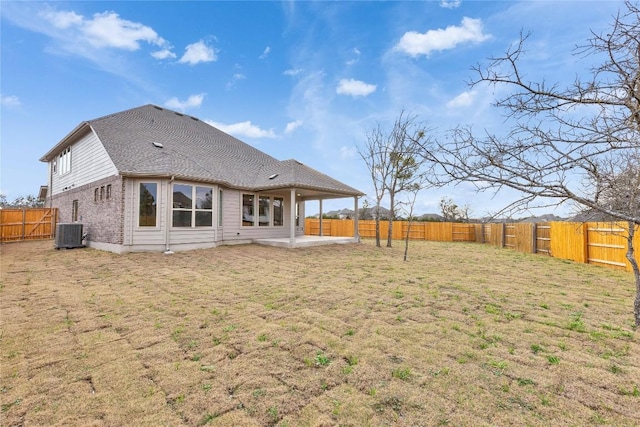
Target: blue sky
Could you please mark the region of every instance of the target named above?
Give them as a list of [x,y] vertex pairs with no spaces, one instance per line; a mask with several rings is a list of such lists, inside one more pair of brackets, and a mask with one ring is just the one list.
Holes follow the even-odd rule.
[[[388,127],[403,109],[426,122],[436,135],[458,125],[472,125],[478,131],[504,128],[504,117],[490,105],[497,93],[490,87],[469,88],[466,83],[473,75],[469,67],[503,53],[522,31],[531,32],[524,64],[529,78],[569,83],[588,68],[592,59],[574,55],[574,47],[588,39],[590,30],[606,31],[615,13],[624,5],[619,1],[449,1],[413,2],[77,2],[0,2],[1,191],[10,200],[22,195],[37,194],[40,185],[46,184],[46,166],[37,160],[82,121],[150,103],[194,115],[281,160],[293,158],[373,196],[369,175],[356,150],[377,122]],[[447,195],[460,205],[469,204],[474,217],[497,211],[515,197],[511,192],[476,194],[472,186],[463,184],[453,187],[425,190],[417,200],[416,213],[437,213],[440,198]],[[351,206],[351,200],[324,203],[324,211]]]

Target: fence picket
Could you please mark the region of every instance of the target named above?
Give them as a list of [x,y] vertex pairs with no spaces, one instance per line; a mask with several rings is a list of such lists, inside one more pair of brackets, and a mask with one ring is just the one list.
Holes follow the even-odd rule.
[[0,209],[0,241],[5,242],[27,240],[35,240],[52,238],[55,233],[55,226],[57,218],[57,209],[53,208],[26,208],[22,209]]
[[[626,239],[627,225],[623,223],[573,223],[567,222],[533,223],[498,223],[476,224],[437,222],[412,222],[409,239],[448,242],[474,242],[488,244],[499,247],[507,247],[521,252],[545,254],[558,258],[584,263],[590,263],[608,267],[623,268],[631,272],[630,264],[626,258]],[[353,236],[354,227],[353,220],[337,220],[323,219],[324,235],[343,236]],[[375,220],[360,220],[357,225],[361,238],[375,238]],[[403,239],[406,235],[408,225],[407,221],[393,221],[393,239]],[[319,235],[319,219],[307,218],[305,222],[305,234]],[[634,242],[636,258],[640,264],[640,227],[638,227]],[[380,221],[380,239],[386,239],[388,228],[388,221]],[[327,235],[327,226],[331,234]]]

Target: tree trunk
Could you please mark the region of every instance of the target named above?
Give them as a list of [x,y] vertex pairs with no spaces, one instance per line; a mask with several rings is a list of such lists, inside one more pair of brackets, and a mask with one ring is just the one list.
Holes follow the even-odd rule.
[[375,220],[375,235],[376,247],[381,247],[380,236],[380,217],[379,215],[380,203],[377,203],[376,207]]
[[634,250],[633,243],[636,224],[631,221],[628,222],[627,245],[627,249],[626,258],[631,264],[635,279],[636,291],[636,296],[634,302],[634,311],[635,327],[637,330],[640,326],[640,269],[634,255]]
[[407,231],[406,233],[405,240],[405,244],[404,257],[403,259],[406,263],[408,255],[409,241],[410,231],[412,223],[412,212],[411,214],[408,223]]
[[387,247],[391,248],[392,246],[393,220],[394,222],[395,217],[395,213],[394,204],[395,203],[393,194],[390,194],[390,203],[389,222],[387,240]]

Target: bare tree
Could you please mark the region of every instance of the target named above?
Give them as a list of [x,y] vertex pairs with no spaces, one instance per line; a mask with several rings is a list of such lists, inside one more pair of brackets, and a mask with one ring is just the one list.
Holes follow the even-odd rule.
[[380,248],[380,208],[382,200],[386,193],[388,179],[391,172],[391,167],[387,150],[388,140],[383,131],[380,124],[378,124],[371,132],[367,134],[366,141],[362,146],[358,146],[358,152],[368,168],[374,189],[375,206],[373,210],[375,222],[375,232],[376,246]]
[[9,202],[4,194],[0,194],[0,207],[9,208],[36,208],[44,206],[44,200],[39,200],[35,195],[20,196],[13,200],[14,201]]
[[427,127],[422,123],[417,122],[417,117],[413,115],[408,115],[402,110],[395,122],[390,132],[386,132],[379,123],[374,128],[367,136],[366,142],[358,150],[370,173],[375,193],[375,201],[374,214],[376,234],[376,246],[380,247],[380,209],[382,200],[388,195],[390,204],[389,223],[387,241],[387,247],[392,247],[393,221],[396,217],[398,206],[398,195],[409,189],[413,189],[416,183],[424,183],[422,168],[427,159],[421,155],[422,148],[429,139]]
[[467,204],[461,207],[456,204],[451,198],[447,197],[442,197],[440,200],[440,209],[445,222],[469,222],[469,218],[471,211],[471,207]]
[[417,116],[406,114],[403,109],[398,116],[388,137],[387,156],[390,166],[390,171],[386,185],[389,197],[390,209],[387,243],[387,247],[392,247],[393,222],[396,218],[396,214],[400,203],[398,197],[401,193],[408,191],[413,193],[423,188],[426,182],[426,171],[424,167],[429,164],[427,157],[421,155],[422,148],[428,144],[431,138],[429,134],[431,130],[422,122],[417,121]]
[[[640,8],[627,0],[624,11],[615,16],[609,30],[601,33],[593,31],[586,44],[576,47],[576,53],[586,58],[602,58],[602,63],[590,69],[586,78],[578,77],[569,85],[527,81],[521,59],[525,53],[524,47],[528,36],[521,34],[519,42],[507,50],[504,56],[490,59],[486,66],[479,65],[473,68],[477,76],[469,85],[488,84],[508,93],[495,101],[495,106],[505,111],[511,127],[506,134],[498,135],[487,131],[481,136],[475,135],[470,127],[460,127],[452,131],[451,139],[438,142],[438,154],[425,153],[441,167],[441,181],[472,181],[480,191],[508,187],[519,191],[523,196],[504,210],[522,210],[532,207],[571,202],[629,224],[629,235],[634,234],[634,226],[640,225],[640,215],[637,208],[637,182],[631,180],[625,190],[619,182],[626,176],[637,177],[638,168],[627,173],[612,166],[620,164],[621,159],[631,159],[638,150],[640,138]],[[640,328],[640,277],[636,260],[630,255],[629,260],[636,274],[635,325]],[[628,239],[629,253],[633,254],[632,239]],[[622,197],[628,191],[631,198]],[[615,189],[612,197],[605,196]]]

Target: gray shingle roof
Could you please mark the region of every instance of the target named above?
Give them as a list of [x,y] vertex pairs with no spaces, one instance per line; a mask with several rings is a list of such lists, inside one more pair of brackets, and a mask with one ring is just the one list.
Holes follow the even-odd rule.
[[[355,189],[294,160],[280,161],[196,118],[152,105],[146,105],[84,122],[96,133],[119,172],[124,175],[145,175],[172,176],[223,184],[235,188],[259,191],[295,187],[354,196],[364,194]],[[72,136],[82,124],[61,142]],[[162,144],[162,148],[155,147],[153,142]],[[56,148],[62,149],[62,145],[58,144]],[[43,159],[53,153],[53,149]],[[268,178],[273,175],[278,175],[272,179]]]

